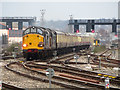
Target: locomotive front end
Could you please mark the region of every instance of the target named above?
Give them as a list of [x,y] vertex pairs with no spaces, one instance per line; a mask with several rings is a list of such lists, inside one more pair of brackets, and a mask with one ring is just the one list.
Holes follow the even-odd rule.
[[27,28],[23,33],[23,44],[22,45],[24,58],[28,59],[26,60],[38,58],[39,56],[39,52],[43,50],[44,48],[44,42],[43,31],[39,28],[33,27],[29,27],[31,28]]

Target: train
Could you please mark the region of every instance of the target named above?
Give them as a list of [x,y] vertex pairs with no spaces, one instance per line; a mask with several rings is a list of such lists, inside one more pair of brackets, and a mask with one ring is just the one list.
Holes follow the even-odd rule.
[[30,27],[29,27],[25,30],[23,32],[22,39],[22,43],[23,55],[25,59],[26,57],[26,60],[38,59],[42,58],[46,58],[50,56],[53,56],[53,54],[56,50],[57,54],[57,55],[61,55],[61,54],[73,52],[73,50],[76,52],[80,51],[78,50],[88,49],[90,46],[94,41],[94,39],[92,39],[88,36],[82,36],[70,33],[67,33],[56,30],[53,30],[48,28],[32,26]]
[[96,46],[100,46],[100,40],[99,39],[95,39],[93,45]]

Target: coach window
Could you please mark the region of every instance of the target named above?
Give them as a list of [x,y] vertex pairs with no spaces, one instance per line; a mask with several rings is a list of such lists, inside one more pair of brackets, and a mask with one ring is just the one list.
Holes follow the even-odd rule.
[[37,33],[42,34],[42,30],[38,29],[37,28]]

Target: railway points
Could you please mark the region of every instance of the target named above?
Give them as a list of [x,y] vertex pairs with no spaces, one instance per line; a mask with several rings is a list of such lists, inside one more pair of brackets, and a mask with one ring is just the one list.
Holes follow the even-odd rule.
[[[112,32],[118,33],[116,27],[120,23],[120,19],[105,19],[104,21],[98,20],[69,20],[69,25],[74,25],[74,33],[63,32],[62,30],[57,30],[53,28],[52,29],[35,25],[31,26],[36,23],[35,22],[36,18],[21,18],[22,22],[19,22],[20,18],[16,18],[15,21],[18,21],[18,28],[21,30],[23,27],[22,23],[26,19],[29,23],[30,26],[25,29],[22,34],[19,34],[19,36],[22,36],[22,41],[21,43],[13,44],[9,44],[8,47],[3,45],[1,46],[4,47],[4,48],[0,54],[1,69],[2,71],[1,75],[2,79],[1,81],[5,82],[6,83],[2,83],[2,87],[6,89],[12,89],[23,90],[27,88],[31,89],[32,88],[39,89],[48,88],[73,89],[102,90],[108,88],[118,90],[120,89],[120,76],[119,71],[120,67],[119,65],[120,61],[119,56],[119,47],[118,42],[115,41],[117,40],[106,41],[98,34],[101,32],[95,32],[94,27],[97,24],[108,24],[112,25]],[[5,28],[11,30],[9,35],[12,36],[11,34],[12,30],[12,21],[8,21],[15,19],[13,18],[3,18],[3,21],[7,20],[7,26],[6,26],[2,24]],[[86,30],[88,30],[84,33],[79,33],[79,26],[80,24],[85,24],[86,26]],[[3,40],[4,43],[8,43],[6,39],[6,35]],[[107,43],[109,42],[110,44]]]
[[[25,68],[31,71],[35,72],[40,73],[45,76],[46,76],[45,74],[45,70],[50,67],[51,68],[53,68],[57,74],[58,75],[60,75],[57,77],[61,77],[61,79],[69,80],[73,82],[80,83],[83,85],[82,83],[88,83],[83,87],[82,88],[86,89],[84,88],[88,87],[86,88],[94,88],[99,87],[95,85],[97,84],[91,84],[93,82],[90,82],[91,80],[86,81],[88,77],[94,80],[101,80],[99,81],[94,81],[96,82],[100,82],[98,83],[103,86],[98,86],[102,88],[104,87],[105,89],[105,86],[104,78],[102,79],[103,75],[104,77],[108,76],[108,77],[113,79],[110,80],[111,86],[110,84],[110,88],[115,88],[116,90],[118,86],[119,88],[118,83],[119,81],[116,80],[116,76],[109,74],[109,76],[106,72],[106,74],[102,72],[100,73],[99,71],[98,74],[96,70],[94,71],[91,70],[92,72],[86,70],[90,70],[88,69],[82,68],[85,67],[87,64],[88,66],[88,53],[84,53],[81,52],[77,53],[77,54],[79,55],[81,55],[77,62],[78,66],[76,68],[76,64],[75,66],[73,65],[77,63],[75,62],[76,63],[72,63],[76,60],[74,60],[74,55],[76,55],[76,54],[76,53],[67,54],[63,56],[63,55],[58,56],[58,58],[54,61],[50,62],[48,61],[51,59],[45,60],[47,61],[40,60],[28,61],[24,61],[24,59],[20,59],[19,62],[17,62],[19,64],[14,65],[16,62],[14,63],[10,63],[12,64],[7,66],[12,67],[14,69],[15,66],[15,70],[17,70],[16,65],[17,67],[19,66],[20,72],[17,72],[19,75],[24,75],[22,72],[20,68],[23,68],[21,67],[22,63],[24,68],[24,64],[25,65]],[[52,86],[57,83],[57,85],[62,85],[62,88],[69,88],[73,86],[75,88],[80,88],[80,87],[76,87],[76,84],[75,86],[73,85],[71,86],[67,83],[68,86],[67,86],[62,83],[61,84],[57,82],[54,82],[53,80],[52,84],[53,82]],[[90,60],[90,65],[93,67],[92,63],[93,64],[96,66],[96,64],[91,61],[93,60]],[[92,59],[92,57],[95,57],[99,55],[94,55],[92,54],[90,59]],[[35,74],[33,74],[35,78],[41,81],[41,80],[41,79],[36,78],[37,75]],[[25,76],[28,76],[26,77],[32,78],[32,76],[25,75]],[[45,80],[46,81],[44,82],[49,82],[49,80]],[[76,81],[76,80],[80,80],[80,82]],[[27,71],[28,73],[32,73],[33,72],[29,72]],[[47,62],[48,62],[50,63],[48,65]],[[92,85],[92,87],[89,87],[90,84],[90,86]],[[16,59],[16,61],[19,61],[17,59]],[[18,73],[22,73],[23,74],[20,74]],[[57,78],[56,74],[55,77]],[[44,81],[44,80],[42,80],[43,83]],[[102,56],[105,57],[105,55]],[[115,62],[114,59],[113,61]],[[14,70],[12,71],[15,72]],[[73,76],[76,75],[78,76]],[[25,64],[23,63],[27,63]],[[62,68],[61,66],[62,64]],[[26,72],[26,70],[24,71]],[[93,76],[92,74],[93,72]],[[73,78],[74,80],[72,80]],[[116,61],[117,63],[117,60]],[[65,69],[62,69],[63,68]],[[100,75],[101,74],[101,77]],[[64,87],[65,86],[67,87]]]
[[[89,85],[89,84],[93,86],[96,86],[96,84],[88,83],[87,81],[88,85]],[[43,74],[43,73],[39,71],[38,73]],[[102,88],[104,87],[102,86],[101,86],[97,85]],[[26,68],[30,70],[32,69],[28,68]],[[16,71],[14,70],[13,70],[14,72]],[[21,74],[20,71],[19,74]],[[14,64],[13,62],[12,64]],[[45,66],[44,68],[46,68]],[[45,76],[45,72],[44,75]],[[22,75],[24,75],[23,73]],[[30,75],[29,77],[31,77]],[[9,65],[8,64],[8,66],[9,66]],[[10,69],[10,68],[9,67],[9,69]],[[17,70],[17,72],[18,72],[18,71]],[[25,76],[26,76],[26,75],[25,74]],[[46,77],[44,77],[44,78],[45,78]],[[57,78],[58,78],[58,77],[57,76]],[[37,77],[37,79],[38,79],[38,78]],[[62,77],[62,79],[63,79],[63,78]],[[65,78],[65,80],[66,80],[66,79]],[[78,81],[77,80],[77,82],[78,82]],[[81,81],[81,83],[82,83],[82,82]]]
[[24,88],[16,87],[16,86],[4,83],[2,83],[2,87],[1,90],[26,90]]

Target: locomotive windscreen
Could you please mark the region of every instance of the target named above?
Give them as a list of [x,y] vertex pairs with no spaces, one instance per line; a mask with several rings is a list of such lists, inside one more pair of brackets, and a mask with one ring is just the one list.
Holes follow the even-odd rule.
[[30,33],[30,29],[26,29],[23,33],[23,35],[25,35],[29,33]]
[[37,33],[42,35],[43,33],[43,31],[39,28],[32,27],[27,29],[23,32],[23,36],[24,35],[32,33]]

